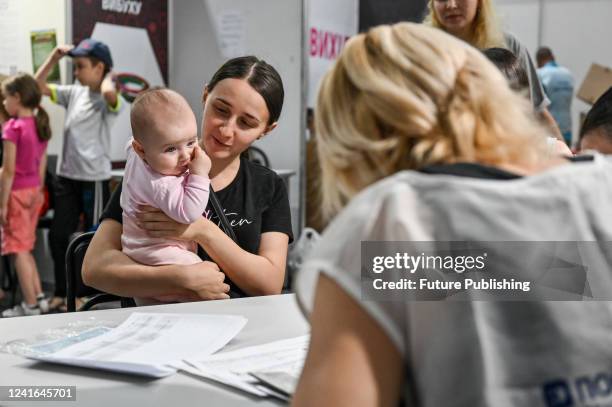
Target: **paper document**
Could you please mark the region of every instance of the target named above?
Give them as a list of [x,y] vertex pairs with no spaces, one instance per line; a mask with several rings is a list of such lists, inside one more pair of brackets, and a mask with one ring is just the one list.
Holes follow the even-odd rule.
[[[135,312],[119,326],[99,335],[67,347],[60,344],[45,344],[34,348],[39,353],[29,358],[44,361],[137,374],[154,377],[163,377],[176,372],[175,364],[186,358],[203,359],[220,349],[239,333],[248,320],[242,316],[185,314],[141,313]],[[42,351],[45,347],[51,351],[46,354]]]
[[272,371],[262,371],[251,373],[257,380],[274,390],[279,392],[289,398],[295,391],[299,378],[299,373],[298,375],[286,372]]
[[179,368],[189,373],[235,387],[252,394],[262,397],[272,396],[284,399],[288,399],[294,391],[299,377],[301,373],[309,344],[309,335],[298,337],[216,354],[203,359],[189,358]]

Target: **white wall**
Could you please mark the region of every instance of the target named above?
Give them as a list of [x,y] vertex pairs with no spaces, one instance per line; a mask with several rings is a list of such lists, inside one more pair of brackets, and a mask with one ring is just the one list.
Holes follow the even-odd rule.
[[[496,0],[498,10],[504,24],[512,32],[526,45],[533,57],[539,45],[548,46],[554,51],[557,62],[571,70],[576,80],[576,92],[593,62],[612,67],[612,54],[610,46],[612,35],[612,0]],[[579,124],[579,113],[589,109],[589,105],[575,98],[572,109],[573,129],[574,137],[576,140]]]
[[[10,7],[19,17],[19,21],[14,24],[19,29],[15,37],[16,42],[15,47],[17,51],[17,59],[14,63],[18,70],[33,74],[30,35],[31,31],[55,29],[58,44],[66,42],[66,0],[0,0]],[[60,154],[62,142],[62,133],[64,117],[64,110],[50,102],[46,97],[42,105],[50,115],[52,131],[52,138],[48,146],[48,154]],[[60,65],[60,72],[63,83],[66,79],[66,64],[64,60]],[[3,65],[13,65],[13,63],[2,61]],[[11,72],[1,72],[7,75]],[[0,42],[6,39],[0,38]]]
[[516,35],[520,40],[522,44],[528,48],[532,55],[538,49],[539,26],[540,10],[539,0],[517,0],[509,1],[497,0],[498,5],[497,10],[502,22],[504,29]]

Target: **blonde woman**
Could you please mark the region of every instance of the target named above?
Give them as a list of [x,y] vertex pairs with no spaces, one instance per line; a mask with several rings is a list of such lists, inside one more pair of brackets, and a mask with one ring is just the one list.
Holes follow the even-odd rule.
[[518,59],[520,64],[527,74],[531,99],[534,107],[542,119],[558,138],[561,138],[561,133],[547,107],[550,103],[538,78],[536,69],[528,51],[512,34],[502,31],[491,0],[428,0],[428,13],[424,22],[429,25],[443,30],[482,50],[489,48],[500,47],[509,49]]
[[[325,214],[335,217],[297,278],[298,301],[311,318],[312,336],[306,363],[293,401],[296,406],[396,406],[401,398],[408,406],[539,406],[559,395],[546,385],[557,379],[604,371],[612,364],[612,338],[608,322],[612,316],[612,307],[607,302],[522,302],[448,301],[410,302],[401,293],[378,300],[362,300],[361,245],[365,241],[548,241],[612,240],[612,163],[600,156],[588,163],[573,163],[547,155],[546,133],[533,117],[531,103],[510,89],[504,77],[478,50],[443,32],[423,25],[405,23],[379,27],[351,39],[321,85],[316,115]],[[612,280],[606,272],[601,286],[610,291]],[[610,257],[595,251],[601,261],[610,269]]]

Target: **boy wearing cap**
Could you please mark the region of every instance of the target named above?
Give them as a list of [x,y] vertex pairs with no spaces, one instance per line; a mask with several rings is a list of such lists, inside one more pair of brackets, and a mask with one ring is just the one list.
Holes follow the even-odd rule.
[[[66,108],[64,131],[62,159],[55,188],[55,204],[54,217],[49,236],[50,246],[54,262],[55,276],[55,296],[50,306],[60,305],[66,295],[65,288],[65,255],[71,234],[77,230],[82,212],[85,216],[85,229],[89,229],[97,219],[109,196],[108,182],[111,177],[110,145],[112,127],[124,103],[117,91],[111,75],[112,60],[109,48],[102,42],[92,39],[85,39],[76,47],[69,45],[57,46],[37,72],[35,77],[43,94],[49,96],[53,102]],[[73,57],[74,76],[79,82],[71,85],[54,85],[46,82],[48,76],[55,64],[66,55]]]

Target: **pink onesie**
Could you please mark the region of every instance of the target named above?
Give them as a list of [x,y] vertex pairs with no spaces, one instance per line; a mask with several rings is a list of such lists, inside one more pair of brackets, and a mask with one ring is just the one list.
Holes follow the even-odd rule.
[[185,173],[179,176],[168,176],[160,174],[152,170],[134,151],[130,142],[127,149],[127,161],[123,181],[120,202],[123,212],[123,233],[121,239],[123,252],[139,263],[149,265],[180,264],[193,264],[202,261],[196,253],[197,246],[195,242],[187,242],[162,238],[149,237],[146,232],[138,226],[136,215],[139,205],[147,205],[158,208],[171,218],[181,223],[188,224],[194,222],[204,213],[208,202],[210,181],[208,177],[194,174]]

